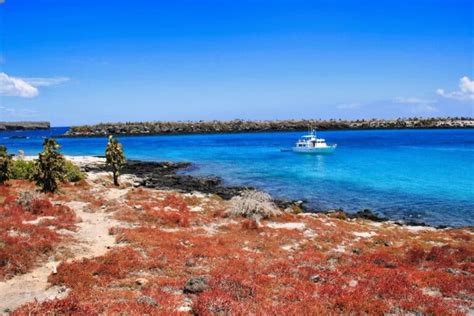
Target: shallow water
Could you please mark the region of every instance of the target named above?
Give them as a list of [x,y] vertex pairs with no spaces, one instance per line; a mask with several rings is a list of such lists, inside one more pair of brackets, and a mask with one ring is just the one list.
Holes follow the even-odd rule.
[[[338,148],[334,154],[325,156],[297,154],[289,152],[280,152],[280,148],[289,148],[303,133],[263,133],[196,135],[129,137],[121,137],[128,158],[137,159],[187,161],[195,163],[196,167],[190,173],[198,175],[219,175],[229,184],[254,186],[267,191],[278,197],[307,200],[311,206],[318,209],[341,208],[350,212],[368,208],[390,218],[420,221],[436,225],[451,225],[455,226],[474,225],[474,130],[453,130],[397,130],[320,132],[317,136],[326,138],[328,143],[338,143]],[[51,131],[0,133],[0,143],[7,145],[12,154],[22,148],[27,154],[37,154],[41,149],[42,137],[62,133],[66,128],[56,128]],[[63,153],[71,155],[103,155],[106,138],[75,138],[71,139],[59,139]],[[13,135],[30,135],[31,139],[7,139]]]

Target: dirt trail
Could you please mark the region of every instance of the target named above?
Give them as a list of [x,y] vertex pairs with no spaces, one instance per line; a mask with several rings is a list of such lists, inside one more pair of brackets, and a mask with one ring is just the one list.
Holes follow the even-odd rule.
[[[74,201],[66,204],[77,213],[75,214],[83,220],[77,224],[78,228],[77,232],[71,232],[67,234],[74,238],[75,242],[66,246],[67,250],[73,256],[67,261],[78,260],[103,255],[112,247],[116,246],[114,237],[108,234],[111,227],[121,226],[121,223],[111,218],[109,213],[100,208],[96,209],[92,213],[88,208],[88,203]],[[50,274],[53,273],[60,262],[54,261],[54,257],[50,257],[48,262],[43,264],[27,274],[17,276],[4,282],[0,282],[0,313],[7,313],[14,310],[21,305],[35,300],[42,301],[50,299],[65,297],[68,291],[66,288],[55,286],[50,286],[47,280]],[[119,200],[129,191],[126,189],[112,189],[113,195],[109,192],[103,198]]]

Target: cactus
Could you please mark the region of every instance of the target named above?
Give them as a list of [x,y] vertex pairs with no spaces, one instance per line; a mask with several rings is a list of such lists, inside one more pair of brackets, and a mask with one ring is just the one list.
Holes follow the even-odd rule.
[[113,136],[109,136],[109,140],[107,145],[105,154],[106,156],[106,164],[111,167],[113,176],[114,185],[119,186],[118,178],[120,174],[120,171],[125,163],[125,157],[123,149],[122,144],[117,141]]
[[0,146],[0,184],[2,184],[6,181],[8,181],[11,177],[11,172],[12,160],[11,156],[7,154],[7,148],[4,146]]
[[55,140],[50,138],[45,140],[43,144],[44,149],[42,153],[39,154],[39,158],[35,162],[35,173],[33,177],[37,184],[41,189],[42,192],[49,192],[53,193],[58,191],[59,187],[59,183],[65,180],[66,170],[64,156],[58,151],[60,147]]

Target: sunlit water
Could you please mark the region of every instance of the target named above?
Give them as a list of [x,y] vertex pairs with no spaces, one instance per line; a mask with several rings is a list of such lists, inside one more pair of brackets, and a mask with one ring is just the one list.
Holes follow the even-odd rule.
[[[474,225],[474,130],[385,130],[381,131],[339,131],[318,133],[330,143],[338,143],[338,148],[334,154],[325,156],[297,154],[289,152],[280,152],[280,148],[289,148],[303,133],[267,133],[126,137],[121,138],[128,157],[136,159],[186,161],[193,162],[197,167],[188,172],[197,175],[216,175],[222,177],[227,184],[253,186],[267,191],[277,197],[292,199],[304,199],[313,207],[319,209],[341,208],[351,212],[368,208],[392,219],[415,220],[437,225]],[[42,137],[62,133],[65,128],[57,128],[52,131],[0,133],[0,143],[7,145],[12,154],[21,149],[28,154],[37,154],[41,149]],[[63,153],[71,155],[103,155],[106,138],[75,138],[71,139],[59,139]],[[13,135],[30,135],[31,139],[7,139]]]

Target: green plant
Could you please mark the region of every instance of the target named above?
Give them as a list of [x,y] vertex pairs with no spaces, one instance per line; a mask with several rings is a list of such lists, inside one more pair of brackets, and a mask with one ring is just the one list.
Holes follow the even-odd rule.
[[11,177],[11,163],[12,159],[10,155],[8,155],[6,146],[0,146],[0,184],[2,184],[6,181],[8,181]]
[[58,151],[60,147],[54,139],[46,139],[43,144],[44,150],[43,152],[39,154],[39,158],[35,162],[35,169],[34,179],[43,192],[56,192],[59,187],[59,182],[65,181],[66,173],[65,160],[63,155]]
[[[18,159],[19,160],[12,160],[11,171],[11,179],[24,180],[31,180],[36,171],[35,161],[30,161]],[[80,170],[80,168],[70,161],[66,159],[65,164],[65,180],[71,182],[78,182],[82,180],[86,177],[84,173]]]
[[119,143],[113,136],[109,136],[109,140],[106,149],[106,164],[112,168],[112,170],[114,185],[119,186],[118,178],[120,174],[120,171],[125,163],[125,156],[123,150],[122,144]]
[[14,179],[30,180],[34,174],[35,172],[35,162],[33,161],[28,161],[19,159],[17,160],[13,160],[12,163],[12,174],[11,178]]
[[70,182],[78,182],[85,179],[85,174],[81,171],[79,167],[72,162],[66,159],[65,164],[66,174],[65,179]]

